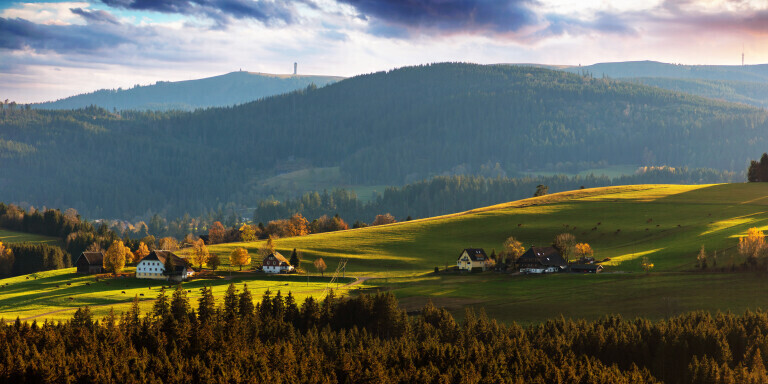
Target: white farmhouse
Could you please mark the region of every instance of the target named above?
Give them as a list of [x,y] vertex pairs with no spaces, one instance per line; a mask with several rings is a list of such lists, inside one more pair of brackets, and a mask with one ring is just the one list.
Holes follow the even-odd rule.
[[278,252],[274,252],[263,259],[262,268],[265,273],[286,273],[291,271],[295,268],[290,265],[289,261],[283,256]]
[[[155,250],[138,262],[136,269],[136,277],[142,279],[170,280],[177,281],[185,280],[193,275],[194,272],[187,260],[176,255],[170,251],[162,250]],[[168,273],[165,269],[169,269]]]

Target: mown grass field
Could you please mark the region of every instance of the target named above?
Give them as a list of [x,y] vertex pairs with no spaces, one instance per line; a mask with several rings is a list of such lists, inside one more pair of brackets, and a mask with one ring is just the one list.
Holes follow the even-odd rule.
[[40,235],[18,232],[11,231],[0,229],[0,242],[8,244],[9,243],[19,243],[23,242],[42,243],[48,243],[54,245],[60,245],[61,240],[57,238]]
[[[474,306],[503,321],[535,322],[558,316],[592,319],[610,313],[658,318],[689,310],[727,310],[741,312],[747,309],[768,308],[768,275],[764,272],[730,272],[730,265],[743,262],[734,252],[739,237],[750,227],[768,228],[768,183],[689,186],[673,185],[638,185],[580,190],[517,201],[446,216],[368,228],[275,240],[276,248],[287,257],[295,247],[305,256],[301,267],[314,273],[313,261],[321,256],[329,266],[326,275],[332,274],[340,260],[348,259],[346,276],[369,277],[364,286],[392,290],[408,309],[416,309],[430,299],[453,310],[460,317],[464,306]],[[598,259],[610,258],[603,275],[514,276],[492,272],[464,275],[447,273],[433,275],[434,267],[453,266],[462,248],[480,247],[499,250],[507,237],[514,236],[526,245],[549,245],[554,236],[563,232],[573,233],[578,241],[590,243]],[[0,291],[0,314],[10,318],[25,313],[44,313],[47,309],[89,304],[125,303],[145,286],[146,282],[127,279],[128,287],[102,294],[96,286],[80,287],[81,297],[45,286],[28,286],[37,296],[23,298],[21,285],[17,291]],[[695,269],[695,257],[703,244],[709,252],[718,251],[717,266],[727,272],[700,272]],[[255,257],[263,242],[214,245],[209,250],[220,255],[227,269],[228,255],[234,247],[245,247]],[[86,281],[68,272],[51,272],[55,276],[52,281]],[[650,275],[643,272],[639,263],[644,255],[656,265]],[[286,289],[301,297],[301,281],[289,281]],[[184,283],[196,293],[199,282]],[[222,282],[217,292],[223,292],[229,282]],[[126,288],[130,289],[124,297],[120,291]]]
[[[71,318],[74,309],[83,306],[89,306],[97,318],[106,315],[112,307],[117,313],[127,310],[135,296],[140,296],[142,312],[146,313],[150,311],[163,283],[167,287],[166,294],[171,295],[176,287],[171,288],[167,282],[126,278],[104,279],[96,283],[95,276],[77,275],[74,268],[60,270],[44,272],[0,280],[0,318],[7,320],[14,320],[18,317],[31,320],[65,320]],[[200,289],[204,286],[211,286],[217,300],[221,299],[230,283],[235,283],[240,291],[245,283],[255,299],[260,298],[266,289],[274,293],[280,290],[284,297],[290,291],[300,304],[309,295],[322,298],[329,279],[316,277],[311,277],[309,283],[306,276],[276,276],[233,273],[233,277],[223,276],[216,279],[198,279],[182,283],[183,289],[189,290],[188,296],[194,309],[200,296]],[[353,279],[345,279],[340,282],[340,286]],[[125,272],[131,272],[133,268],[128,268]]]

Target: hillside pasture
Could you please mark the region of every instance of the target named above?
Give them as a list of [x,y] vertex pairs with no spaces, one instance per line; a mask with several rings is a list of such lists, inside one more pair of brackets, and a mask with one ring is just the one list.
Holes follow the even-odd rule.
[[0,229],[0,242],[7,244],[12,243],[20,243],[24,242],[37,243],[45,243],[53,245],[61,245],[61,240],[57,238],[34,234],[19,232],[11,231],[3,229]]
[[[96,317],[104,316],[113,308],[117,314],[128,310],[135,295],[140,297],[140,307],[144,313],[151,311],[152,305],[164,283],[166,287],[166,294],[170,296],[177,286],[170,286],[168,282],[131,278],[105,278],[96,283],[94,275],[80,275],[75,273],[75,267],[61,270],[43,272],[0,280],[0,317],[8,321],[18,318],[33,320],[65,320],[71,318],[73,311],[79,307],[89,306]],[[306,297],[311,296],[321,299],[330,279],[324,278],[300,276],[273,276],[262,274],[242,274],[234,273],[231,279],[226,276],[220,276],[214,279],[195,279],[182,283],[183,289],[188,290],[191,305],[196,308],[202,286],[210,286],[219,303],[230,283],[234,283],[240,291],[245,283],[257,301],[267,289],[274,294],[280,290],[283,296],[291,292],[298,302],[302,303]],[[353,279],[341,279],[339,286],[349,283]],[[126,272],[133,272],[130,267]]]
[[[322,256],[332,272],[340,259],[348,259],[347,271],[355,276],[413,276],[454,265],[460,251],[468,247],[483,247],[490,254],[492,248],[499,252],[506,237],[514,236],[526,246],[548,246],[557,234],[567,232],[574,234],[577,241],[591,244],[597,259],[611,258],[606,265],[609,269],[630,272],[640,272],[640,259],[647,256],[655,265],[655,271],[679,272],[694,268],[696,255],[703,244],[710,251],[718,250],[720,266],[741,261],[735,252],[738,237],[754,226],[768,227],[768,184],[688,185],[645,185],[612,187],[578,190],[522,200],[440,217],[344,231],[275,240],[276,248],[287,257],[294,247],[304,254],[302,268],[313,270],[312,261]],[[224,263],[234,247],[245,247],[254,256],[264,242],[260,242],[220,244],[209,247],[212,252],[220,254]]]

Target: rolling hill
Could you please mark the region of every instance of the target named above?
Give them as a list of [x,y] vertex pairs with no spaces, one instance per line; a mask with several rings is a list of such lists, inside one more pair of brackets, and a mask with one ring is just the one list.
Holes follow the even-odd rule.
[[331,76],[289,75],[279,75],[239,71],[208,78],[174,82],[162,81],[146,86],[135,86],[129,89],[101,90],[90,93],[78,95],[55,101],[33,104],[33,108],[46,109],[74,109],[83,108],[93,105],[109,110],[150,110],[154,111],[183,110],[190,111],[198,108],[225,107],[244,103],[275,95],[286,93],[305,88],[313,84],[320,87],[342,80],[344,78]]
[[260,197],[259,184],[279,174],[305,169],[339,167],[339,177],[348,185],[399,185],[443,174],[475,174],[485,166],[512,174],[533,170],[579,170],[609,166],[668,165],[744,171],[749,161],[767,149],[768,113],[757,108],[721,102],[630,83],[588,77],[540,68],[447,63],[406,68],[354,77],[320,88],[310,88],[237,106],[184,112],[112,112],[94,107],[70,111],[4,109],[0,115],[0,156],[5,171],[0,176],[0,192],[8,202],[26,201],[37,206],[74,207],[87,217],[132,217],[157,211],[180,216],[185,212],[196,214],[230,203],[254,206]]
[[[374,227],[275,240],[276,249],[287,255],[294,247],[303,253],[302,267],[316,275],[312,262],[320,256],[325,260],[330,275],[342,258],[348,260],[345,276],[367,277],[363,287],[392,290],[408,309],[417,309],[429,299],[460,314],[465,306],[481,307],[493,317],[506,321],[537,322],[559,316],[595,319],[611,312],[631,317],[661,318],[691,310],[742,312],[746,309],[768,308],[768,299],[764,295],[743,293],[768,290],[768,281],[761,271],[731,272],[731,265],[739,266],[744,260],[734,251],[739,237],[750,227],[768,228],[768,183],[687,186],[675,185],[640,185],[579,190],[511,202],[451,215]],[[527,246],[549,244],[555,234],[571,231],[580,242],[589,242],[599,259],[609,258],[605,273],[598,275],[563,274],[546,276],[516,276],[492,272],[466,275],[431,272],[452,265],[464,247],[480,247],[499,250],[507,236],[514,236]],[[28,281],[23,276],[1,281],[19,285],[0,291],[0,315],[10,318],[45,313],[49,306],[58,309],[74,308],[78,305],[114,304],[117,309],[126,308],[129,300],[120,290],[147,293],[143,283],[129,279],[124,286],[95,288],[83,284],[89,279],[76,276],[69,270],[46,272],[43,280]],[[309,288],[303,287],[304,277],[283,283],[271,277],[251,276],[248,287],[279,289],[280,284],[303,295],[317,291],[323,284],[313,279]],[[235,247],[245,247],[254,256],[263,242],[214,245],[209,252],[226,255]],[[704,271],[695,268],[696,255],[703,244],[710,256],[717,250],[717,261],[710,257],[710,268]],[[641,257],[647,257],[656,265],[651,273],[645,274],[640,267]],[[207,280],[184,284],[190,288],[197,288]],[[107,313],[109,306],[98,308],[98,314]],[[215,284],[222,291],[224,281]],[[66,316],[58,312],[53,318]],[[63,284],[72,281],[71,288]]]
[[632,62],[600,63],[581,67],[567,66],[551,67],[573,73],[582,74],[588,73],[596,77],[608,77],[685,93],[732,102],[744,103],[764,108],[768,106],[768,92],[765,87],[768,82],[768,65],[727,66],[723,65],[684,65],[670,64],[651,61],[638,61]]

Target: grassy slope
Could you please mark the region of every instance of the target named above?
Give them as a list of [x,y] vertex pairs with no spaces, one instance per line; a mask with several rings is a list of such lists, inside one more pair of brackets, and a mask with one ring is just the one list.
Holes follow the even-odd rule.
[[[159,294],[161,282],[131,278],[115,279],[103,279],[99,282],[95,282],[94,276],[77,275],[74,268],[69,268],[0,280],[0,317],[10,321],[16,317],[27,318],[65,309],[66,311],[49,314],[37,319],[65,320],[72,316],[71,310],[81,306],[97,306],[92,308],[95,315],[99,316],[106,315],[112,307],[119,313],[128,309],[134,297],[143,293],[141,307],[144,312],[151,311],[152,301]],[[321,296],[327,284],[327,279],[312,278],[308,283],[306,276],[254,276],[234,274],[232,279],[215,279],[193,280],[183,284],[184,288],[192,291],[188,294],[194,309],[200,296],[200,290],[204,285],[213,287],[214,296],[219,300],[232,281],[242,290],[242,284],[246,283],[253,296],[258,299],[267,288],[274,293],[279,290],[285,295],[290,291],[300,304],[309,295]],[[168,290],[167,295],[171,295],[172,291]],[[133,268],[128,268],[129,273]],[[348,279],[341,282],[347,283]]]
[[[718,250],[720,266],[729,265],[739,236],[752,226],[765,227],[768,223],[768,183],[688,186],[654,185],[611,187],[570,192],[514,202],[436,218],[371,228],[276,240],[277,249],[287,254],[295,246],[305,254],[304,266],[309,268],[314,257],[323,257],[332,271],[340,258],[348,258],[350,275],[384,277],[365,283],[392,288],[408,308],[416,308],[430,299],[455,309],[459,316],[465,305],[480,305],[493,316],[506,321],[539,321],[555,316],[595,318],[608,313],[658,318],[685,310],[731,310],[739,312],[749,308],[768,308],[768,299],[752,293],[766,291],[768,280],[764,276],[741,273],[691,273],[699,247],[704,244],[709,251]],[[426,274],[436,266],[452,265],[461,249],[467,247],[500,248],[504,239],[512,234],[526,245],[547,245],[555,235],[566,231],[574,233],[578,240],[590,243],[599,258],[611,257],[607,270],[626,273],[586,276],[574,275],[517,277],[492,273],[466,276],[442,275],[438,277]],[[255,253],[260,243],[214,245],[213,251],[226,255],[234,246],[244,246]],[[640,259],[645,254],[657,266],[650,276],[640,272]]]
[[[768,226],[768,183],[692,186],[652,185],[610,187],[568,192],[488,207],[463,213],[384,226],[277,240],[276,247],[287,256],[294,247],[304,252],[304,267],[312,270],[311,261],[323,256],[332,272],[340,258],[349,259],[347,276],[382,277],[365,283],[392,288],[408,308],[416,308],[430,299],[454,309],[459,316],[463,307],[470,305],[480,306],[493,316],[505,321],[534,322],[557,316],[593,318],[609,313],[657,318],[682,311],[699,309],[743,311],[748,308],[768,308],[768,296],[753,294],[768,289],[768,280],[762,274],[742,273],[691,273],[699,247],[704,244],[709,251],[718,249],[720,266],[728,265],[738,236],[753,226]],[[434,266],[452,265],[461,249],[467,247],[500,248],[504,239],[512,234],[527,245],[547,245],[556,234],[570,230],[579,240],[590,243],[599,258],[612,257],[607,270],[617,272],[600,275],[513,276],[493,273],[465,275],[431,275]],[[125,301],[144,288],[148,283],[129,279],[119,288],[111,287],[105,294],[96,286],[84,287],[85,277],[77,277],[69,271],[53,271],[50,285],[13,285],[45,283],[26,280],[22,277],[0,281],[0,285],[11,281],[11,286],[0,291],[0,315],[11,317],[25,313],[41,313],[51,308]],[[234,247],[243,246],[256,253],[262,242],[215,245],[210,250],[225,257]],[[647,255],[657,266],[649,275],[640,272],[641,255]],[[302,277],[285,288],[301,298]],[[253,290],[258,296],[271,280],[254,280]],[[73,287],[54,289],[51,284],[74,280]],[[217,293],[223,292],[227,282],[220,279]],[[184,284],[190,289],[198,288],[202,281]],[[121,294],[125,284],[129,285],[126,296]]]
[[0,242],[5,243],[18,243],[23,242],[42,243],[46,243],[54,245],[61,245],[61,240],[56,238],[40,235],[18,232],[11,231],[0,229]]
[[[340,258],[349,258],[348,270],[360,276],[403,276],[429,272],[436,266],[453,265],[461,249],[468,247],[482,247],[489,251],[494,248],[499,250],[507,236],[514,236],[526,245],[548,245],[557,233],[572,232],[581,241],[590,243],[598,258],[612,257],[610,265],[624,271],[639,271],[640,256],[647,255],[655,263],[657,271],[680,271],[692,268],[700,246],[705,245],[710,250],[732,252],[738,236],[750,226],[768,226],[768,184],[689,185],[650,185],[611,187],[574,191],[518,201],[451,215],[384,226],[276,240],[275,244],[281,252],[289,254],[293,247],[304,252],[304,267],[311,267],[311,261],[322,256],[332,271]],[[244,246],[252,253],[257,252],[262,242],[213,245],[210,250],[226,256],[235,247]],[[721,254],[721,263],[726,258]]]

